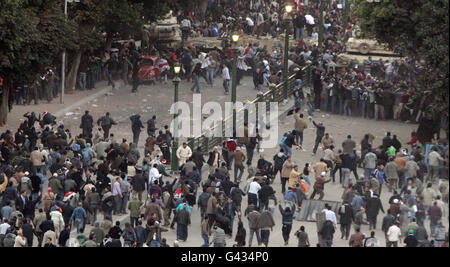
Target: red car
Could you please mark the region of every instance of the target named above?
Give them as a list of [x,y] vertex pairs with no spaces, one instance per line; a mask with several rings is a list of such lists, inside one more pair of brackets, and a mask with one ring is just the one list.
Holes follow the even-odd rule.
[[158,65],[158,57],[156,56],[152,56],[144,55],[146,56],[142,56],[142,60],[140,66],[139,72],[139,76],[140,80],[144,82],[148,82],[149,81],[154,83],[157,79],[159,79],[161,71]]

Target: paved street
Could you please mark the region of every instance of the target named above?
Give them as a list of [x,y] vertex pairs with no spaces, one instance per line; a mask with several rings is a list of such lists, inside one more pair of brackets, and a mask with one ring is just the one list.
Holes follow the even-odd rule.
[[[19,117],[29,109],[35,110],[40,112],[46,110],[58,115],[63,111],[63,116],[58,116],[73,133],[79,133],[80,118],[84,110],[90,110],[95,120],[109,110],[114,119],[118,120],[119,124],[113,127],[111,131],[115,134],[118,141],[122,138],[132,139],[129,118],[130,114],[141,113],[144,123],[154,114],[158,115],[157,122],[157,128],[169,123],[172,117],[168,111],[173,101],[173,87],[172,83],[141,86],[138,93],[134,94],[130,93],[130,86],[122,86],[118,89],[112,90],[100,83],[103,87],[93,91],[89,95],[105,91],[97,97],[83,104],[83,100],[89,96],[85,91],[66,96],[65,111],[60,104],[44,104],[37,106],[15,106],[11,117]],[[403,144],[409,141],[410,132],[416,129],[417,125],[388,121],[365,120],[360,118],[352,118],[316,112],[313,117],[315,121],[322,121],[338,146],[342,143],[347,134],[351,134],[358,144],[365,133],[372,133],[376,138],[374,142],[376,146],[380,145],[383,137],[388,130],[397,135]],[[306,161],[313,164],[319,160],[322,152],[320,149],[315,157],[311,155],[315,134],[312,123],[305,132],[304,147],[307,151],[293,150],[293,159],[302,169]],[[222,103],[228,100],[230,96],[224,94],[219,78],[216,78],[216,83],[214,87],[206,86],[205,80],[201,80],[202,92],[202,102],[215,101]],[[200,234],[200,218],[199,210],[195,207],[191,218],[193,223],[189,228],[189,237],[187,242],[180,246],[200,246],[203,241]],[[296,246],[296,241],[293,234],[301,225],[305,226],[310,238],[311,244],[317,244],[316,226],[315,222],[306,222],[294,221],[289,246]],[[281,234],[281,215],[277,209],[274,217],[276,224],[271,234],[269,246],[283,246],[284,244]],[[253,99],[256,94],[250,77],[244,77],[242,86],[238,87],[238,100]],[[325,188],[325,200],[334,201],[340,201],[343,190],[339,184],[328,183]],[[180,101],[192,102],[191,83],[184,81],[180,84]],[[293,117],[280,116],[279,136],[293,128]],[[341,232],[337,229],[334,242],[334,246],[348,246],[347,241],[339,239]],[[384,243],[384,236],[380,229],[383,216],[381,213],[378,217],[378,228],[375,235]],[[282,199],[280,181],[278,177],[273,185],[276,192],[277,199]],[[264,150],[264,155],[267,160],[271,160],[278,148]],[[171,244],[176,238],[176,232],[172,230],[163,235]],[[387,209],[387,201],[391,195],[384,190],[381,197],[385,210]],[[143,140],[148,136],[144,130],[141,134],[140,151],[143,152]],[[114,221],[119,220],[123,222],[129,221],[128,216],[114,216]],[[8,127],[14,129],[17,122],[10,118],[11,123]],[[369,234],[368,225],[362,227],[364,233]],[[244,198],[242,210],[247,207],[247,198]],[[247,218],[243,218],[244,224],[248,232]],[[253,164],[256,164],[259,155],[255,155]],[[229,240],[228,246],[233,244],[235,240]],[[233,233],[236,232],[237,223],[235,223]],[[87,234],[91,229],[88,225],[86,229]],[[314,183],[313,174],[310,181]],[[73,110],[67,110],[72,105]],[[426,228],[430,227],[427,221]],[[362,173],[361,168],[357,173]],[[248,176],[246,171],[244,177]],[[245,186],[243,181],[241,187]],[[77,103],[81,105],[75,107]]]

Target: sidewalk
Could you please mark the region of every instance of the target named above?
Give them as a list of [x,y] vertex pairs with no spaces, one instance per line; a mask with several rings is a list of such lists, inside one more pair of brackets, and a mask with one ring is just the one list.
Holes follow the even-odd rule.
[[[69,94],[67,92],[64,96],[64,104],[60,104],[60,96],[53,99],[51,103],[49,103],[45,100],[40,101],[38,105],[35,105],[33,100],[29,105],[14,105],[10,113],[8,114],[7,123],[4,127],[0,127],[3,132],[7,129],[15,132],[17,129],[24,120],[23,114],[34,111],[37,115],[41,114],[45,111],[49,112],[59,118],[68,112],[74,112],[79,107],[111,91],[111,86],[107,86],[107,81],[102,81],[97,83],[97,88],[92,90],[87,90],[83,91],[77,90]],[[76,112],[81,114],[81,110]]]

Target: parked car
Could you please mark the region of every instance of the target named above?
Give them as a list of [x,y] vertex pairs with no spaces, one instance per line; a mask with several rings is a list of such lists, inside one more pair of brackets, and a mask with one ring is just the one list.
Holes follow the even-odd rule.
[[155,82],[160,76],[161,72],[158,63],[158,58],[159,57],[155,56],[144,55],[142,58],[139,71],[139,77],[142,82],[150,82],[155,83]]

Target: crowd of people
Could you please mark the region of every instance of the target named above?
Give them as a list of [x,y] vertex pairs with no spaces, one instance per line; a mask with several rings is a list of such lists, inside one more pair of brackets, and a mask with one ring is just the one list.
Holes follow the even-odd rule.
[[[161,247],[168,246],[164,233],[176,228],[176,246],[187,240],[194,206],[200,208],[202,246],[252,246],[255,234],[257,246],[269,246],[270,234],[276,224],[274,214],[281,213],[282,236],[285,246],[289,244],[293,222],[299,214],[304,200],[325,199],[325,184],[339,182],[342,186],[342,203],[335,212],[328,202],[323,211],[325,219],[317,229],[320,247],[332,246],[338,222],[341,230],[341,238],[349,240],[349,246],[397,246],[404,242],[408,246],[448,246],[448,231],[444,223],[448,220],[448,118],[448,111],[438,120],[428,117],[429,93],[420,91],[412,74],[421,64],[411,59],[389,62],[367,60],[363,66],[344,68],[337,66],[338,56],[346,50],[341,40],[352,30],[343,27],[343,10],[338,1],[332,1],[326,10],[323,49],[306,43],[306,38],[317,38],[318,3],[310,1],[310,5],[294,16],[292,25],[298,44],[289,49],[289,71],[296,75],[294,125],[293,130],[285,133],[279,143],[279,151],[270,159],[265,159],[259,148],[260,136],[249,137],[247,124],[244,128],[245,137],[226,139],[221,146],[205,153],[201,147],[194,149],[184,142],[177,148],[175,156],[171,154],[173,137],[167,125],[163,126],[154,116],[144,124],[139,115],[130,116],[132,140],[117,140],[111,131],[116,123],[109,113],[95,120],[87,110],[81,120],[81,133],[74,134],[49,113],[37,115],[33,112],[23,115],[26,119],[16,132],[6,131],[1,135],[0,216],[0,245],[6,247],[56,246],[115,247]],[[236,56],[238,64],[238,83],[249,70],[253,73],[254,88],[261,91],[281,82],[282,68],[282,47],[275,47],[270,51],[256,42],[240,48],[237,56],[233,54],[230,42],[223,42],[223,50],[191,47],[163,51],[154,47],[137,48],[131,43],[104,53],[102,57],[84,56],[80,65],[79,86],[83,89],[93,89],[97,81],[104,79],[114,88],[116,79],[122,79],[127,85],[131,73],[132,91],[136,91],[140,83],[138,73],[141,54],[157,55],[163,64],[173,65],[179,61],[183,67],[182,78],[193,82],[192,91],[201,92],[199,80],[203,76],[209,86],[214,86],[216,75],[221,72],[225,95],[229,92],[231,59]],[[189,20],[193,31],[200,31],[202,36],[225,37],[236,31],[259,37],[269,34],[275,39],[283,30],[283,6],[280,1],[257,1],[251,8],[248,1],[223,1],[221,6],[211,5],[209,16],[180,13],[180,21]],[[422,122],[418,130],[412,134],[409,144],[401,144],[397,136],[387,133],[379,147],[374,146],[374,136],[369,133],[362,138],[360,152],[351,134],[339,147],[324,123],[313,119],[314,112],[319,110],[343,115]],[[317,128],[312,154],[323,153],[319,162],[300,166],[293,157],[293,149],[304,150],[304,131],[309,127]],[[43,98],[50,100],[58,91],[54,70],[49,70],[45,79],[36,85]],[[312,246],[304,225],[295,232],[299,247]],[[375,233],[379,211],[386,213],[381,228],[385,234],[386,245],[381,243]],[[313,65],[311,87],[302,86],[307,74],[302,69],[308,65]],[[176,155],[180,166],[176,175],[170,174],[166,167]],[[138,148],[141,131],[147,127],[143,156]],[[277,199],[274,183],[280,176],[282,199]],[[387,204],[380,199],[384,184],[391,196]],[[372,234],[366,237],[360,230],[367,223]],[[14,94],[21,101],[29,102],[26,94]],[[113,221],[113,216],[127,215],[125,221]],[[301,112],[303,103],[308,109],[308,118]],[[440,128],[447,132],[446,139],[439,137]],[[92,229],[85,233],[85,227],[90,224]],[[255,150],[259,156],[254,164]],[[244,169],[249,175],[243,180]],[[358,168],[363,168],[363,174],[358,174]],[[424,226],[429,221],[429,232]]]

